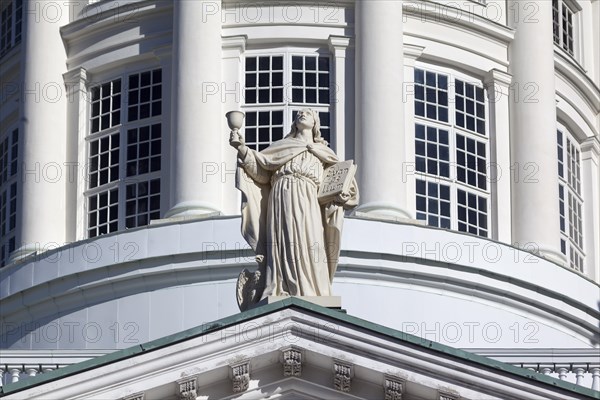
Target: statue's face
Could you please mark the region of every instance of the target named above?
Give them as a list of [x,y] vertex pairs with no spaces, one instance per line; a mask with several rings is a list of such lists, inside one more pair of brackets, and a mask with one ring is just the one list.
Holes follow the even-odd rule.
[[311,110],[305,109],[299,111],[296,117],[296,124],[297,128],[302,129],[311,129],[315,126],[315,121],[314,116]]

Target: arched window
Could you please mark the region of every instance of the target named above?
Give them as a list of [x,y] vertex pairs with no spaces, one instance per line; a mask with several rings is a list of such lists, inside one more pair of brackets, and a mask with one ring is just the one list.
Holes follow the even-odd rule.
[[89,238],[123,229],[146,225],[153,219],[159,219],[161,202],[160,196],[162,144],[162,72],[159,68],[135,73],[130,73],[90,88],[90,131],[86,138],[88,150],[88,189],[85,194],[87,210],[87,232]]
[[490,190],[487,173],[489,148],[486,98],[482,82],[454,72],[435,68],[417,66],[414,73],[415,97],[415,139],[416,181],[416,217],[431,226],[446,228],[488,237],[490,230]]
[[559,189],[560,228],[561,234],[560,244],[561,252],[568,258],[570,267],[583,273],[584,258],[583,233],[583,201],[581,183],[581,155],[579,144],[567,130],[560,123],[557,134]]

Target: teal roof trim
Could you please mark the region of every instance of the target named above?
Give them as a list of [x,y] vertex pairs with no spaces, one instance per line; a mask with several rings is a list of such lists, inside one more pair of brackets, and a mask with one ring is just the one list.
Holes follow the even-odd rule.
[[322,316],[334,321],[348,323],[379,335],[386,336],[414,346],[423,348],[486,367],[552,386],[559,389],[567,391],[593,399],[600,399],[600,392],[508,364],[409,334],[336,311],[294,297],[256,308],[155,340],[88,360],[0,387],[0,397],[28,389],[49,382],[130,358],[152,351],[201,336],[208,333],[257,318],[287,308],[295,308]]

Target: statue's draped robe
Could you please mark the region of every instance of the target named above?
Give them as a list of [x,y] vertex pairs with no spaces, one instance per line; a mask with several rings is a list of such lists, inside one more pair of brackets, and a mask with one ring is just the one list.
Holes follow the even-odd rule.
[[[236,186],[242,193],[242,234],[256,254],[265,287],[261,298],[273,295],[321,296],[331,295],[331,284],[339,256],[344,211],[343,207],[334,204],[320,205],[317,196],[319,186],[322,181],[324,168],[339,161],[334,152],[322,143],[307,143],[299,139],[288,137],[272,144],[260,153],[249,149],[244,159],[239,159]],[[354,180],[350,190],[351,197],[344,207],[351,208],[358,203],[356,183]]]

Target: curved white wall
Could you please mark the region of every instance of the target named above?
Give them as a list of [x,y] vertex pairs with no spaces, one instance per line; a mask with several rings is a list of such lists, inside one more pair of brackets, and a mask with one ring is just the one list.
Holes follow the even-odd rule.
[[[340,264],[334,283],[334,292],[342,296],[343,306],[349,314],[456,347],[500,348],[507,347],[574,348],[598,346],[598,336],[600,291],[598,285],[569,270],[520,250],[474,236],[421,226],[348,218],[346,222]],[[150,226],[83,242],[51,252],[37,259],[0,270],[3,310],[1,347],[13,349],[109,349],[127,347],[239,312],[235,303],[235,280],[242,267],[254,268],[253,258],[239,232],[240,219],[227,217]]]

